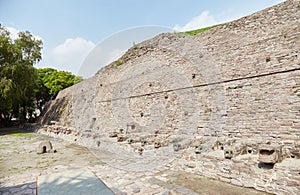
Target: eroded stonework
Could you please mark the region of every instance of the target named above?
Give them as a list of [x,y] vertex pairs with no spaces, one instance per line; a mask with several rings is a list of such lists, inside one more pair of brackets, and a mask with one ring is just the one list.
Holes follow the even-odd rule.
[[300,1],[290,0],[278,5],[230,23],[225,24],[193,37],[188,37],[167,33],[159,35],[132,48],[118,60],[124,63],[118,67],[115,62],[103,68],[93,77],[60,92],[55,100],[47,105],[41,122],[44,126],[40,132],[93,148],[111,151],[113,165],[119,168],[123,166],[118,163],[118,158],[127,158],[133,161],[132,167],[122,167],[128,170],[139,171],[136,165],[144,164],[146,169],[169,165],[173,169],[183,170],[242,186],[273,193],[284,194],[289,193],[300,194],[300,38]]

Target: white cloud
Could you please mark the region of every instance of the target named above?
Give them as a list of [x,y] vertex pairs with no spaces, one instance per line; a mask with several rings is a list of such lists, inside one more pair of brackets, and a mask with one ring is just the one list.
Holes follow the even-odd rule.
[[14,39],[18,38],[18,34],[20,31],[12,27],[6,27],[6,28],[11,34],[11,38]]
[[81,64],[85,58],[95,46],[96,45],[92,42],[79,37],[73,39],[70,38],[65,40],[65,42],[59,45],[52,50],[51,55],[51,60],[54,64],[56,66],[60,66],[60,69],[69,70],[73,70],[72,73],[75,70],[79,70]]
[[173,29],[176,31],[187,31],[201,28],[214,25],[215,23],[216,25],[218,21],[208,12],[210,11],[203,11],[201,14],[191,19],[188,23],[183,26],[176,25]]
[[173,30],[178,32],[187,31],[198,29],[206,27],[224,23],[229,22],[242,17],[242,16],[250,14],[248,13],[242,13],[235,10],[226,10],[223,12],[216,15],[214,15],[210,14],[210,12],[206,10],[207,11],[204,11],[199,15],[193,18],[188,22],[185,25],[181,26],[177,25],[173,27]]
[[[18,38],[18,33],[21,31],[12,27],[4,27],[11,33],[11,37],[14,41],[14,39]],[[41,37],[36,35],[32,34],[34,38],[39,40],[43,40]]]
[[280,0],[276,1],[276,4],[282,3],[286,1],[287,0]]

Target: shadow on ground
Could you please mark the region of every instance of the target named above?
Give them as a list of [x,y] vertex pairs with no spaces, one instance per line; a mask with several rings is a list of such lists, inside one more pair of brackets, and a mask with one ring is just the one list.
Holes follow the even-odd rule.
[[6,127],[4,128],[0,128],[0,136],[8,135],[19,136],[25,136],[25,138],[27,133],[28,135],[26,136],[30,136],[30,133],[34,133],[36,131],[32,129],[24,129],[17,127]]
[[0,186],[0,193],[1,195],[8,194],[6,195],[15,194],[30,194],[28,195],[36,194],[36,182],[30,182],[28,183],[23,184],[19,185],[6,187],[5,186],[1,186],[1,183]]
[[38,177],[37,182],[37,188],[38,194],[43,195],[49,194],[64,195],[74,195],[85,194],[94,195],[98,194],[113,195],[114,193],[99,179],[88,169],[81,169],[79,170],[75,170],[58,173],[51,174]]

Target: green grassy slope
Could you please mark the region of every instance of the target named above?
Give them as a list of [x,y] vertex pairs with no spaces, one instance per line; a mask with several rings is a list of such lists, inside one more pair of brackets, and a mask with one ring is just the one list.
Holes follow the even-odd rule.
[[191,36],[196,35],[209,30],[218,26],[223,25],[221,24],[217,24],[219,25],[214,25],[212,26],[199,29],[189,31],[183,32],[177,32],[174,34],[180,35]]

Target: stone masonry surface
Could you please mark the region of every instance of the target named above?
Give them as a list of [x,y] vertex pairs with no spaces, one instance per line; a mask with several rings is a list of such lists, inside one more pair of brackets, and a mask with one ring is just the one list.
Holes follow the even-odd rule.
[[[169,165],[178,171],[182,170],[227,182],[238,186],[251,187],[265,192],[281,194],[300,194],[300,12],[300,0],[288,0],[278,5],[229,23],[221,25],[201,34],[190,37],[166,33],[141,43],[130,49],[118,60],[124,63],[118,67],[115,62],[103,68],[93,77],[60,92],[55,100],[47,104],[41,122],[44,126],[38,132],[65,139],[78,144],[111,152],[110,163],[117,167],[138,172],[157,168],[161,166]],[[133,164],[124,166],[118,159],[127,158]]]

